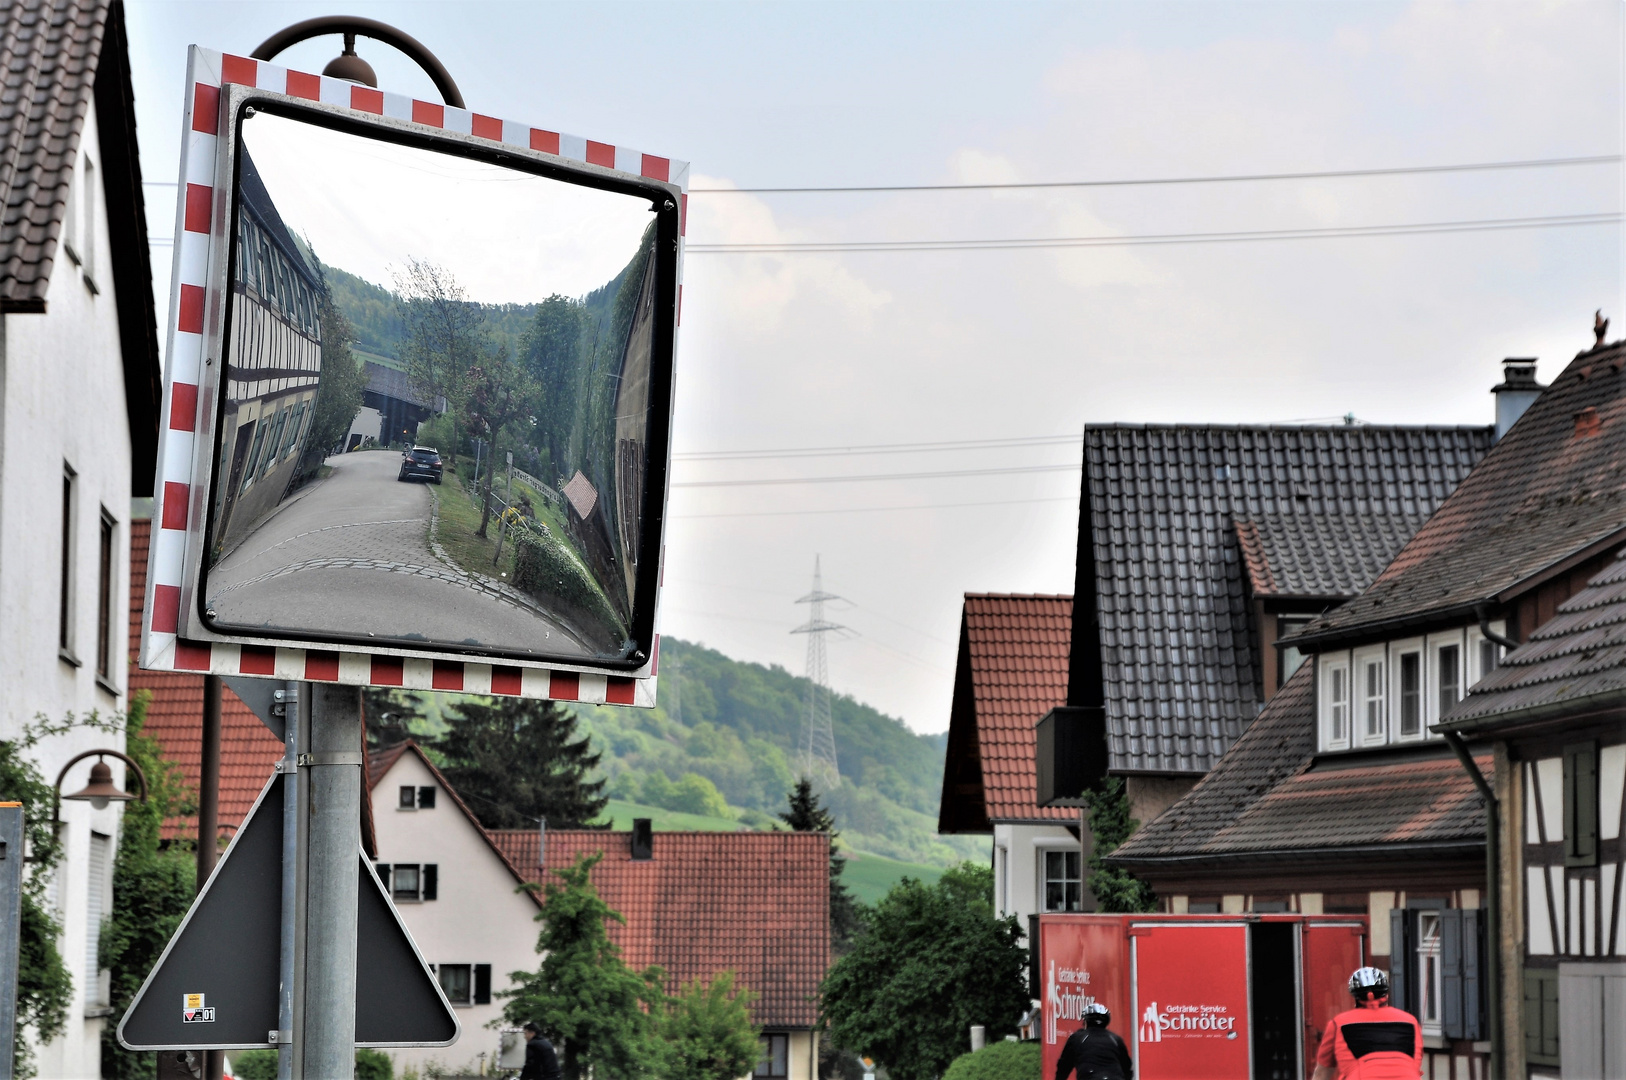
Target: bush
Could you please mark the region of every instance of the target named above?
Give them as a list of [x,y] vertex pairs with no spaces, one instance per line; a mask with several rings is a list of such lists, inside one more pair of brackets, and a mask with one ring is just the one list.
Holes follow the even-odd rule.
[[513,535],[515,557],[513,583],[523,592],[544,602],[556,599],[572,606],[599,625],[582,629],[595,630],[618,645],[627,633],[625,625],[585,565],[557,538],[541,529],[519,528]]
[[943,1080],[1041,1080],[1041,1044],[1036,1041],[1019,1042],[1002,1040],[988,1045],[981,1050],[963,1055],[954,1061],[943,1075]]
[[[276,1080],[278,1051],[270,1049],[252,1049],[229,1055],[232,1069],[232,1075],[238,1080]],[[393,1062],[389,1056],[377,1050],[366,1048],[357,1048],[356,1056],[355,1080],[393,1080]]]

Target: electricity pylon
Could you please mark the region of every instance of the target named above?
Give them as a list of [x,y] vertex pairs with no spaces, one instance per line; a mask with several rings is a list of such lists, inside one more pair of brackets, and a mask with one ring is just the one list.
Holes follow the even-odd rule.
[[812,591],[795,602],[811,605],[810,620],[790,632],[807,635],[806,675],[808,682],[807,704],[798,756],[801,773],[830,791],[840,784],[832,722],[825,639],[826,634],[847,629],[824,618],[824,602],[843,598],[823,592],[819,557],[816,555]]

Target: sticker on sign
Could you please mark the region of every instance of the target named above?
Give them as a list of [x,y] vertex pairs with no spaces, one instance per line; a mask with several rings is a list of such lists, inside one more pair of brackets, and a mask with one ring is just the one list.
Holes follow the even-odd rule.
[[205,1006],[205,993],[184,993],[183,998],[183,1023],[215,1023],[215,1008]]

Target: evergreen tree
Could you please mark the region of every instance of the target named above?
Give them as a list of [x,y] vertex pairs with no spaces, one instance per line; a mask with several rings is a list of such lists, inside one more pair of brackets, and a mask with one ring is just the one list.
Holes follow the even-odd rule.
[[510,999],[504,1007],[504,1018],[515,1026],[534,1021],[562,1053],[561,1065],[566,1080],[581,1080],[591,1072],[600,1080],[632,1080],[656,1074],[664,1054],[656,1029],[656,1017],[665,1004],[661,969],[654,966],[640,973],[627,968],[606,929],[607,920],[626,921],[600,897],[591,882],[591,870],[604,857],[600,852],[580,856],[572,867],[552,871],[559,880],[545,885],[543,910],[536,917],[543,924],[535,950],[544,956],[537,970],[512,972],[513,988],[500,994]]
[[750,991],[735,989],[735,972],[722,971],[707,985],[696,979],[668,1001],[660,1029],[666,1048],[663,1080],[732,1080],[749,1074],[758,1062],[760,1053],[758,1029],[753,1025],[748,1007],[758,996]]
[[367,746],[369,750],[386,749],[414,737],[415,721],[421,720],[422,704],[420,696],[411,692],[379,687],[367,687],[362,690]]
[[838,854],[835,843],[840,834],[835,828],[833,814],[823,807],[808,778],[803,776],[787,795],[788,810],[778,816],[794,831],[828,832],[831,840],[828,871],[829,881],[829,920],[832,949],[838,953],[845,952],[861,925],[859,902],[851,895],[841,877],[845,868],[845,860]]
[[872,908],[863,910],[863,927],[850,952],[836,960],[822,986],[822,1010],[836,1044],[876,1057],[895,1080],[932,1080],[961,1055],[970,1024],[985,1024],[990,1041],[1012,1032],[1029,1003],[1026,981],[1027,952],[1020,943],[1024,933],[1014,917],[996,918],[993,908],[993,875],[989,866],[963,862],[932,887],[906,877]]
[[442,772],[486,828],[534,828],[539,817],[555,828],[588,828],[607,806],[603,779],[589,779],[602,758],[585,735],[578,737],[575,717],[553,702],[501,697],[486,704],[473,700],[461,701],[449,708],[450,727],[433,745],[444,760]]
[[[191,904],[196,890],[195,844],[162,845],[161,830],[164,820],[197,812],[179,766],[163,758],[158,740],[141,733],[150,694],[141,690],[132,701],[126,728],[126,752],[139,764],[148,782],[147,800],[130,802],[124,807],[113,871],[113,906],[101,935],[100,954],[110,973],[110,1005],[115,1016],[123,1014]],[[127,1051],[117,1043],[115,1025],[107,1024],[102,1031],[102,1076],[116,1080],[148,1080],[155,1075],[156,1063],[153,1054]],[[126,784],[133,789],[138,784],[132,774]]]

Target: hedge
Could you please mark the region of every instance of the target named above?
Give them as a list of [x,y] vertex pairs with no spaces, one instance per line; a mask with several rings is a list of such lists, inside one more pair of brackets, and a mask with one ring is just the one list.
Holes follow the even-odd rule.
[[943,1076],[943,1080],[1040,1080],[1041,1063],[1039,1042],[1001,1040],[987,1045],[981,1050],[963,1055],[953,1062]]
[[543,526],[524,522],[515,527],[513,535],[515,560],[513,582],[516,588],[541,601],[558,600],[599,623],[610,643],[617,644],[627,636],[627,628],[588,570],[574,553]]

